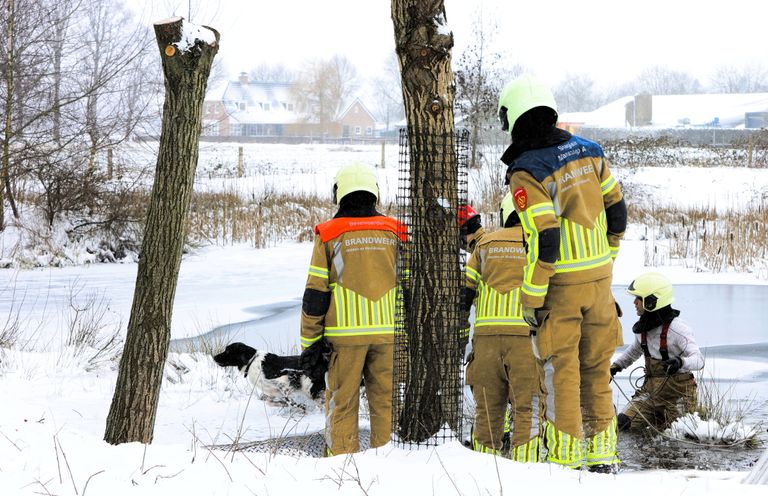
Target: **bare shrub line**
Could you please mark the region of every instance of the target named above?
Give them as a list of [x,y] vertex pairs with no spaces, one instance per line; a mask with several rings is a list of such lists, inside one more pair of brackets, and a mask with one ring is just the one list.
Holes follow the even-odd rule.
[[768,277],[768,210],[762,206],[747,206],[743,211],[735,212],[727,211],[721,212],[712,207],[708,208],[695,207],[684,209],[634,206],[628,208],[630,222],[646,225],[644,255],[645,265],[654,266],[666,265],[670,260],[680,260],[685,266],[698,271],[706,270],[716,273],[731,269],[755,272],[758,277]]

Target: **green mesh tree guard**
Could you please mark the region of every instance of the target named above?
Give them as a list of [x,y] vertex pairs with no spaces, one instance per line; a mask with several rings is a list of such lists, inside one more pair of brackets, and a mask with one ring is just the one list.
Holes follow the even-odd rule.
[[463,386],[463,348],[460,344],[460,334],[466,326],[466,316],[462,315],[460,304],[461,290],[464,285],[464,254],[460,247],[460,233],[457,217],[459,206],[467,202],[467,176],[468,132],[464,131],[437,136],[413,133],[401,130],[399,147],[399,176],[397,200],[398,217],[407,231],[408,241],[401,244],[398,262],[398,276],[401,289],[397,302],[395,347],[393,436],[396,444],[409,447],[432,446],[461,437]]

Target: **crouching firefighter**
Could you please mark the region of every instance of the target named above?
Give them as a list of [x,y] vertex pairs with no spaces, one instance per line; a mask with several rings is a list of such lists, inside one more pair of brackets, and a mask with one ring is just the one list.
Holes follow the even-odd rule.
[[680,311],[672,308],[673,290],[671,282],[661,274],[652,272],[641,275],[628,286],[627,293],[634,296],[634,303],[639,319],[633,326],[635,340],[628,348],[611,366],[611,376],[628,367],[643,355],[645,362],[645,379],[643,385],[638,389],[629,403],[617,417],[619,430],[639,429],[649,427],[666,428],[677,418],[694,410],[697,403],[697,386],[692,372],[703,368],[704,360],[689,325],[679,318]]
[[521,462],[537,462],[540,458],[540,427],[543,416],[542,387],[540,366],[533,354],[529,328],[523,317],[520,299],[520,288],[526,263],[526,249],[519,217],[515,211],[511,194],[507,193],[501,204],[501,217],[502,229],[486,235],[478,242],[467,264],[466,273],[467,295],[464,300],[465,311],[469,311],[473,301],[476,309],[472,352],[466,373],[467,383],[471,386],[476,406],[472,440],[473,448],[478,451],[501,454],[508,404],[512,410],[511,415],[514,421],[509,454],[512,459]]
[[392,422],[394,315],[396,295],[396,255],[400,237],[404,235],[404,228],[394,219],[377,212],[375,208],[379,195],[375,172],[369,167],[358,163],[342,167],[335,176],[332,196],[339,207],[334,218],[315,227],[315,241],[302,306],[301,329],[301,343],[303,350],[324,337],[333,347],[326,379],[326,446],[328,456],[359,451],[358,417],[361,378],[364,382],[370,411],[371,448],[382,446],[390,440]]

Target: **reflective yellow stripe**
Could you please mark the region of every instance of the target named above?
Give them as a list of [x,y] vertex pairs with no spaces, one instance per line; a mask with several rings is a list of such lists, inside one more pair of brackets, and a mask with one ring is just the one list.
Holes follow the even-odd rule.
[[481,276],[479,272],[475,270],[471,267],[467,266],[466,269],[466,278],[472,282],[477,283]]
[[540,461],[540,441],[538,437],[535,437],[528,441],[527,443],[511,448],[510,453],[510,458],[514,461],[525,463],[534,463]]
[[321,267],[310,265],[309,268],[309,275],[321,278],[328,279],[330,273],[328,269]]
[[483,319],[477,318],[475,324],[476,327],[489,326],[499,325],[520,326],[528,326],[524,319],[520,318],[481,318]]
[[474,452],[475,451],[483,453],[491,454],[499,456],[501,455],[501,452],[485,446],[476,439],[473,434],[472,438],[473,448]]
[[582,259],[586,257],[586,248],[584,242],[584,230],[583,226],[574,223],[575,236],[576,254],[576,259]]
[[555,262],[555,269],[557,273],[572,272],[584,270],[599,267],[608,263],[612,260],[611,252],[608,252],[595,258],[587,258],[580,261],[560,262]]
[[551,422],[547,421],[545,430],[546,440],[546,445],[548,450],[547,459],[548,461],[570,468],[578,468],[584,463],[584,451],[581,440],[574,438],[568,434],[557,430]]
[[555,273],[580,271],[602,266],[608,262],[611,256],[615,257],[615,251],[608,245],[607,232],[607,221],[603,210],[595,220],[595,227],[590,229],[561,217],[560,258],[555,263]]
[[315,342],[319,340],[324,336],[321,335],[313,338],[307,338],[302,336],[300,339],[300,343],[302,347],[302,348],[306,348],[310,346]]
[[605,180],[601,183],[601,191],[603,196],[607,195],[611,191],[614,189],[617,184],[617,182],[612,175]]
[[479,303],[476,308],[475,326],[482,326],[498,325],[523,326],[527,326],[522,317],[522,310],[520,306],[520,300],[519,296],[520,288],[515,288],[508,292],[503,294],[488,286],[482,279],[478,287]]
[[606,464],[615,464],[620,463],[617,451],[617,421],[615,416],[605,430],[587,440],[587,447],[586,462],[587,466]]
[[546,296],[548,289],[548,285],[536,285],[527,281],[525,281],[521,287],[521,291],[526,294],[533,296]]
[[525,212],[525,213],[532,218],[547,214],[555,215],[555,211],[554,206],[551,202],[544,202],[546,203],[541,203],[530,206]]
[[338,327],[329,327],[325,328],[325,336],[340,336],[361,335],[384,334],[382,335],[394,334],[394,326],[367,326],[365,327],[346,327],[342,328]]
[[396,299],[396,288],[393,288],[376,301],[364,297],[349,289],[332,284],[333,302],[336,312],[336,325],[326,327],[324,332],[327,336],[382,334],[390,334],[394,332],[394,306]]

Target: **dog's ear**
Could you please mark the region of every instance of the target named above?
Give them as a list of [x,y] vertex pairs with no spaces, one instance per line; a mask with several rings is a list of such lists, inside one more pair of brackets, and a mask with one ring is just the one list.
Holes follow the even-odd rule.
[[238,361],[245,365],[250,362],[254,355],[256,354],[257,350],[249,346],[242,343],[237,342],[229,345],[235,347],[234,351],[238,357]]

